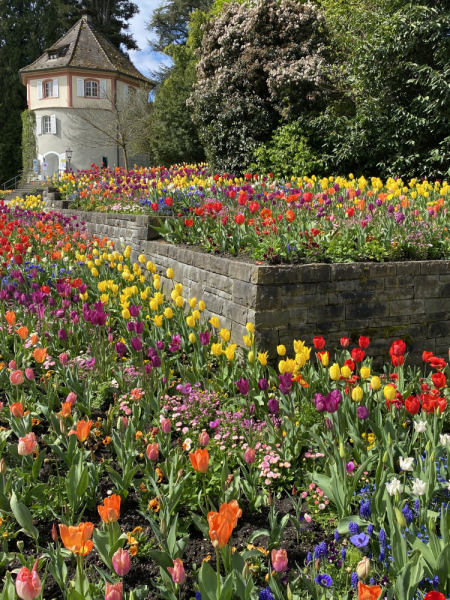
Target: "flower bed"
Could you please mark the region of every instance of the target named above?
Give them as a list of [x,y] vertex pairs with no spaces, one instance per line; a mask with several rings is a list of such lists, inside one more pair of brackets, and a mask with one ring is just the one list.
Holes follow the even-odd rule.
[[277,369],[269,366],[265,349],[258,346],[253,323],[247,323],[241,359],[230,333],[216,315],[206,319],[205,303],[188,295],[169,268],[164,277],[173,283],[168,290],[154,263],[143,254],[133,263],[130,247],[114,250],[107,238],[94,238],[72,217],[1,206],[0,211],[2,274],[0,297],[2,409],[0,413],[0,532],[3,538],[4,598],[19,598],[116,599],[190,598],[215,599],[391,598],[445,600],[450,584],[446,567],[449,485],[448,364],[425,346],[420,369],[408,366],[407,345],[399,338],[387,347],[389,359],[377,373],[371,357],[376,341],[363,336],[354,344],[345,336],[336,345],[319,336],[278,348]]
[[64,175],[60,183],[61,194],[78,209],[114,213],[149,214],[176,217],[165,221],[159,232],[170,242],[198,245],[208,252],[237,255],[244,253],[254,260],[273,264],[284,263],[348,262],[446,259],[450,257],[448,198],[450,187],[447,182],[391,179],[384,183],[375,177],[368,181],[363,177],[296,178],[290,182],[275,181],[269,176],[247,175],[240,179],[228,174],[212,175],[204,165],[198,168],[142,169],[132,172],[93,169],[89,171]]

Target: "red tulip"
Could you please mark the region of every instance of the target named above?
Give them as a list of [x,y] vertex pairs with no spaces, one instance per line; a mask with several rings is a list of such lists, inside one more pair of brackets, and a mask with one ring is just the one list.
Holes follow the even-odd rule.
[[356,362],[354,363],[358,363],[362,362],[365,356],[365,352],[359,348],[354,348],[351,353],[352,359]]
[[400,356],[392,355],[391,357],[392,365],[395,367],[402,366],[404,363],[404,356]]
[[413,415],[417,414],[420,410],[420,403],[417,397],[411,396],[409,396],[405,401],[405,407],[408,412]]
[[360,348],[365,349],[369,346],[370,341],[368,337],[361,336],[359,339],[359,344]]
[[430,360],[433,356],[433,353],[429,351],[424,351],[422,355],[422,360],[426,363],[430,362]]
[[235,221],[237,225],[242,225],[244,223],[245,219],[244,215],[240,214],[239,214],[235,216]]
[[314,345],[317,350],[322,350],[325,346],[326,342],[324,338],[320,336],[316,336],[315,338],[314,336],[313,343]]
[[390,356],[401,356],[405,354],[406,349],[406,345],[404,341],[402,340],[397,340],[393,342],[389,351]]
[[347,348],[348,347],[350,343],[350,339],[347,337],[343,337],[340,339],[340,343],[343,348]]
[[443,388],[446,384],[446,378],[444,374],[440,372],[436,373],[433,373],[431,377],[433,382],[434,386],[439,389]]

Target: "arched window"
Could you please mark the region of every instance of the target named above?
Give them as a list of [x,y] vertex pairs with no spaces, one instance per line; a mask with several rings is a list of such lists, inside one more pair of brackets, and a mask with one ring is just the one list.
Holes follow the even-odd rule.
[[97,97],[99,96],[98,91],[98,82],[96,81],[85,81],[85,97]]
[[51,117],[49,116],[44,116],[43,119],[43,124],[44,134],[51,133]]

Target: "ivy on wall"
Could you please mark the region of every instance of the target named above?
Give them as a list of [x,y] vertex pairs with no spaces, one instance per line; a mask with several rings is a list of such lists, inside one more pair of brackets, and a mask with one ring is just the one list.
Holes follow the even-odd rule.
[[30,110],[26,110],[21,113],[22,125],[22,155],[23,175],[22,180],[26,179],[27,173],[33,170],[33,160],[37,157],[36,130],[36,120],[35,113]]

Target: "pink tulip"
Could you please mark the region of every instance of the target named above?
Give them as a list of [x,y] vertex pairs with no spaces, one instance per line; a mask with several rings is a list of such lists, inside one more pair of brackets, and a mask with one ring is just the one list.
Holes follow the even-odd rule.
[[123,425],[125,429],[128,427],[128,423],[129,423],[128,417],[124,416],[121,417]]
[[181,559],[177,558],[174,562],[173,560],[174,567],[168,567],[167,570],[171,574],[173,582],[177,584],[182,584],[185,580],[186,577],[183,563]]
[[0,402],[0,413],[1,413],[4,407],[4,406],[3,402]]
[[59,355],[59,360],[62,365],[65,366],[68,364],[68,356],[66,352],[64,352]]
[[21,385],[24,381],[24,376],[22,371],[21,370],[17,370],[10,374],[10,380],[11,384],[17,386],[17,385]]
[[146,451],[147,458],[152,461],[156,461],[159,457],[159,445],[158,443],[154,443],[152,444],[148,444]]
[[33,600],[39,597],[41,593],[42,587],[38,572],[38,561],[37,559],[31,572],[28,568],[24,567],[19,570],[15,584],[18,596],[23,600]]
[[204,429],[200,434],[199,437],[199,441],[200,445],[205,447],[206,446],[209,444],[209,440],[210,438],[208,434]]
[[301,495],[302,499],[305,499],[307,496],[308,495],[306,491],[303,491]]
[[255,450],[249,447],[248,447],[245,452],[244,457],[246,463],[249,464],[253,464],[255,461]]
[[17,370],[17,364],[15,360],[11,360],[8,365],[9,369],[13,370]]
[[306,513],[304,514],[304,518],[307,523],[311,523],[312,519],[311,516]]
[[67,397],[66,400],[66,402],[70,402],[72,407],[73,406],[76,404],[77,396],[74,392],[70,392]]
[[129,552],[120,548],[119,548],[113,556],[112,559],[113,566],[116,574],[122,577],[128,574],[131,569],[131,562]]
[[106,583],[105,590],[105,600],[122,600],[123,590],[122,582],[114,584],[112,584]]
[[163,433],[168,434],[171,432],[171,422],[169,418],[165,418],[161,419],[161,429]]
[[35,376],[32,368],[26,368],[25,371],[25,375],[27,379],[32,381],[33,380],[35,379]]
[[22,456],[27,456],[33,452],[37,446],[36,435],[32,432],[23,437],[19,438],[18,450],[18,454]]
[[288,559],[286,550],[282,549],[277,550],[273,549],[271,555],[271,559],[272,565],[275,571],[279,573],[283,573],[286,571],[288,563]]

